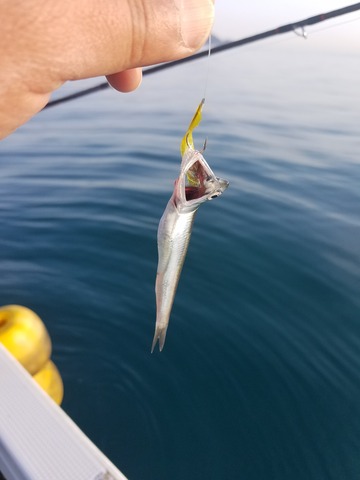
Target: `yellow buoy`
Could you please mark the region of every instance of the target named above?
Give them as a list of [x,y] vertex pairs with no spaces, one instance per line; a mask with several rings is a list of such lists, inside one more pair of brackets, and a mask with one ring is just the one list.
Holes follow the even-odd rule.
[[59,405],[61,404],[63,397],[63,383],[59,372],[57,368],[53,362],[50,359],[45,365],[38,373],[33,376],[33,378],[46,393]]
[[25,368],[32,375],[38,372],[45,364],[49,360],[51,353],[51,341],[48,333],[42,321],[36,314],[26,307],[15,305],[0,307],[0,341],[9,351]]
[[32,311],[26,307],[15,305],[0,306],[0,342],[23,366],[33,377],[34,379],[56,403],[60,405],[63,398],[63,383],[58,370],[54,364],[50,359],[51,351],[51,341],[48,333],[41,319]]

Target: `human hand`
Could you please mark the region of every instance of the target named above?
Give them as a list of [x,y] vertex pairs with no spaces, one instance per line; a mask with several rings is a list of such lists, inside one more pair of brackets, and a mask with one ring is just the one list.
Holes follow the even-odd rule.
[[0,40],[0,139],[8,135],[42,109],[48,101],[51,93],[67,81],[106,75],[110,84],[117,90],[125,92],[134,90],[141,83],[141,66],[179,59],[190,55],[204,43],[210,32],[213,19],[213,0],[76,0],[28,0],[24,2],[16,0],[0,0],[1,35]]

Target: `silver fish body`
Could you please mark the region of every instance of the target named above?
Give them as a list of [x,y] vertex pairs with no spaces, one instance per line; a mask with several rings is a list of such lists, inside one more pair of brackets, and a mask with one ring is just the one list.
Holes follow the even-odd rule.
[[194,149],[189,146],[183,155],[180,174],[175,183],[174,190],[160,221],[158,231],[158,267],[155,287],[157,308],[155,334],[152,345],[152,352],[158,340],[160,352],[163,349],[171,311],[182,268],[186,255],[196,212],[201,204],[218,196],[228,187],[229,183],[225,180],[216,177],[200,151]]

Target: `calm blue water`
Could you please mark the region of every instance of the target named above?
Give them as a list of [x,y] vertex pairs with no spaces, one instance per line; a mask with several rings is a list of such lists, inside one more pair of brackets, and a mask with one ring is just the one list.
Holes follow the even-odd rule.
[[127,97],[109,90],[44,112],[0,145],[0,269],[0,304],[19,303],[34,309],[45,321],[53,339],[55,361],[66,384],[63,408],[131,480],[269,479],[284,480],[358,480],[360,476],[360,101],[360,63],[357,56],[312,52],[310,40],[287,54],[265,44],[212,57],[203,122],[194,135],[198,147],[208,137],[207,160],[216,173],[232,183],[223,196],[199,209],[163,352],[150,354],[155,318],[154,282],[157,262],[156,229],[179,169],[179,143],[203,93],[207,63],[203,61],[145,78],[140,91]]

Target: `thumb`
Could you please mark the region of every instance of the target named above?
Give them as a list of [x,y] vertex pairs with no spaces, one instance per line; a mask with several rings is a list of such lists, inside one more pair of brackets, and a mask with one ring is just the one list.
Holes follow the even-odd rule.
[[[132,40],[135,41],[135,47],[141,60],[134,63],[135,58],[130,59],[130,69],[107,75],[108,82],[115,88],[124,92],[134,90],[141,82],[142,75],[140,68],[132,68],[141,64],[141,66],[173,60],[187,56],[202,45],[210,33],[214,13],[213,4],[214,0],[180,0],[172,2],[173,12],[169,8],[169,2],[164,9],[157,3],[159,10],[150,8],[147,16],[146,9],[141,10],[146,14],[142,18],[143,22],[136,23],[140,30],[137,34],[133,32]],[[139,38],[143,39],[139,44]]]
[[[173,60],[189,55],[199,48],[210,34],[213,18],[213,0],[128,0],[129,8],[128,18],[125,24],[125,28],[115,28],[113,42],[107,38],[106,40],[115,55],[112,56],[113,61],[118,62],[121,58],[126,64],[126,68],[130,68]],[[119,17],[119,21],[123,24],[124,18]],[[123,41],[119,42],[119,36],[123,37]]]
[[213,0],[76,0],[62,0],[28,0],[24,3],[11,0],[1,0],[0,5],[0,16],[3,20],[2,29],[3,33],[0,43],[0,70],[2,74],[2,82],[0,86],[0,138],[6,136],[40,110],[47,103],[50,93],[66,81],[104,75],[115,75],[113,83],[116,87],[116,73],[128,70],[133,73],[122,75],[122,84],[127,83],[125,90],[134,89],[134,77],[138,84],[141,79],[137,67],[181,58],[189,55],[201,46],[209,34],[213,19]]
[[56,52],[61,66],[60,74],[65,80],[104,75],[108,75],[143,66],[177,59],[190,55],[201,46],[209,35],[213,20],[213,0],[112,0],[77,0],[64,0],[68,5],[66,16],[62,18],[59,30],[62,40],[57,37],[57,45],[62,47]]
[[[190,55],[196,50],[201,47],[210,33],[214,13],[213,0],[130,0],[100,1],[92,0],[95,9],[85,21],[85,25],[77,42],[82,58],[82,69],[74,57],[69,58],[69,65],[77,68],[68,72],[64,70],[63,75],[78,78],[100,75],[108,75],[139,67],[178,59]],[[89,0],[82,0],[82,2],[88,5]],[[82,49],[84,44],[88,46],[87,50]],[[86,10],[85,4],[82,10]]]

